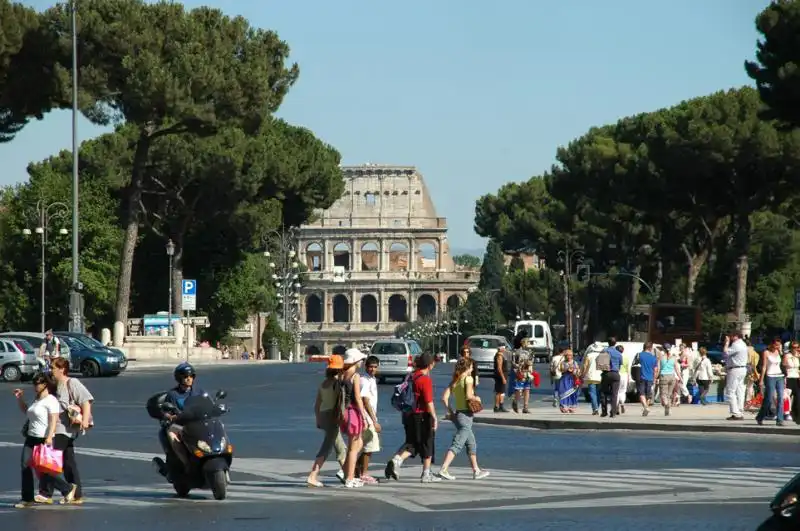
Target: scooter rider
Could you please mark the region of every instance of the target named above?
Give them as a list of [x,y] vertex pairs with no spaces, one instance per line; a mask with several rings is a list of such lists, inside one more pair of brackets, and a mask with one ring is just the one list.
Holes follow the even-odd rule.
[[[201,396],[206,393],[195,384],[196,372],[193,366],[187,362],[183,362],[174,369],[173,376],[178,385],[174,388],[168,391],[164,401],[175,405],[179,410],[183,411],[185,401],[192,396]],[[189,455],[180,440],[182,426],[176,421],[180,418],[175,414],[164,413],[163,419],[171,422],[168,428],[163,426],[159,432],[159,440],[166,454],[172,452],[187,466],[189,462]]]

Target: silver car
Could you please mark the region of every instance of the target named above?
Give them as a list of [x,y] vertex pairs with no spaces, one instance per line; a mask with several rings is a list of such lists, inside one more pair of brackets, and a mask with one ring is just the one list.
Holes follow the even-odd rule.
[[39,369],[39,363],[37,357],[36,352],[31,344],[23,339],[19,338],[4,337],[0,339],[0,376],[4,381],[11,382],[16,382],[27,378],[31,378]]
[[506,351],[510,353],[512,348],[505,336],[491,335],[477,335],[468,337],[467,344],[470,349],[471,356],[477,366],[479,373],[494,373],[494,359],[497,352],[500,347],[505,347]]
[[376,341],[372,346],[370,354],[376,356],[379,360],[379,368],[378,377],[379,383],[385,383],[386,379],[391,377],[402,378],[413,371],[413,361],[416,356],[422,353],[422,350],[417,342],[413,340],[401,339],[387,339]]

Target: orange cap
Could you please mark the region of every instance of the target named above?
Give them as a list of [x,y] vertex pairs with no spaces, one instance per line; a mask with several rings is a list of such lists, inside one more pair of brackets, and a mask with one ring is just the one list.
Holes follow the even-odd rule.
[[344,369],[344,362],[342,356],[334,354],[329,357],[328,364],[328,369]]

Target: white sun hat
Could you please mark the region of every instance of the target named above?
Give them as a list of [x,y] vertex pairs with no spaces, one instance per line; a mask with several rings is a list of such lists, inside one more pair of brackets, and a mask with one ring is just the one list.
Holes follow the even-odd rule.
[[366,358],[367,356],[357,348],[351,348],[346,350],[343,361],[345,365],[352,365],[358,363]]

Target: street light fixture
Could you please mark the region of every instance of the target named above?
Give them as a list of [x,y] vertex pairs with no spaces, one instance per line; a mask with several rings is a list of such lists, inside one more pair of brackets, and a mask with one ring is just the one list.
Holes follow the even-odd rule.
[[70,318],[69,329],[73,332],[84,333],[84,323],[82,285],[79,279],[79,146],[77,133],[78,121],[78,88],[77,1],[72,0],[70,4],[71,12],[72,47],[72,164],[72,178],[73,182],[72,197],[72,286],[69,304]]
[[169,286],[168,291],[169,295],[168,310],[168,328],[170,335],[172,335],[173,315],[173,293],[174,287],[173,274],[175,247],[175,245],[171,239],[169,239],[166,245],[166,253],[168,257],[169,265]]
[[297,254],[295,233],[293,229],[286,230],[282,229],[267,232],[262,239],[265,246],[272,247],[273,251],[265,250],[263,254],[266,259],[270,260],[266,266],[273,272],[270,276],[276,289],[278,301],[281,305],[282,319],[280,323],[283,331],[291,334],[294,342],[293,348],[289,355],[289,361],[296,361],[299,355],[296,351],[301,338],[301,333],[299,325],[299,295],[298,290],[302,287],[299,281],[299,263],[295,258]]
[[[33,231],[27,228],[22,229],[23,236],[29,236],[33,233],[37,234],[40,238],[41,254],[40,317],[40,329],[43,334],[46,329],[46,251],[48,244],[48,234],[51,222],[56,219],[65,217],[69,211],[69,207],[65,203],[61,202],[46,203],[42,200],[37,202],[36,209],[38,224]],[[67,229],[61,228],[58,232],[59,236],[68,234]]]

